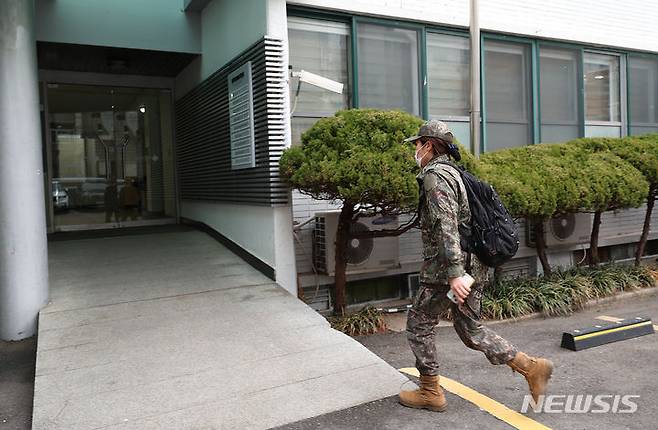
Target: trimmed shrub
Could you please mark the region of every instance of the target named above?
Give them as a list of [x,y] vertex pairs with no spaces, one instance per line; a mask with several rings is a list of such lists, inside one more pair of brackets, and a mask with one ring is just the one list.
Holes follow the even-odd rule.
[[333,328],[346,334],[351,336],[366,335],[386,331],[386,324],[383,318],[382,313],[372,306],[368,306],[355,313],[343,316],[333,317],[329,317],[328,320]]
[[[415,177],[418,171],[414,158],[414,147],[410,144],[402,144],[404,139],[416,134],[423,120],[401,111],[384,111],[373,109],[352,109],[337,112],[334,116],[318,120],[302,137],[302,146],[290,148],[283,153],[280,162],[280,173],[293,187],[316,199],[339,201],[343,203],[336,237],[335,298],[334,312],[343,315],[345,307],[345,250],[350,239],[356,237],[350,230],[351,222],[363,215],[412,213],[416,211],[418,200],[418,185]],[[467,168],[475,169],[475,158],[461,146],[462,159],[460,163]],[[387,235],[402,234],[404,229],[394,233],[388,230]],[[384,233],[362,233],[375,237]]]
[[608,265],[594,269],[586,268],[575,268],[555,273],[548,277],[503,279],[485,288],[482,303],[483,319],[498,319],[518,317],[535,312],[541,312],[546,315],[566,315],[581,308],[588,300],[610,296],[625,291],[656,286],[656,270],[644,266]]
[[650,227],[652,213],[655,201],[658,196],[658,134],[646,134],[648,135],[629,137],[620,139],[612,138],[593,138],[579,139],[569,142],[572,145],[580,147],[593,153],[611,152],[632,165],[644,175],[649,187],[645,198],[647,206],[643,228],[635,258],[635,264],[639,265],[644,251]]
[[592,237],[592,250],[598,247],[598,228],[602,211],[613,209],[641,206],[648,190],[648,184],[640,172],[632,165],[610,151],[593,151],[585,145],[565,144],[542,144],[508,149],[483,155],[479,169],[482,177],[494,186],[513,216],[529,218],[534,224],[537,241],[537,252],[545,274],[551,272],[545,250],[543,226],[544,221],[555,215],[580,212],[595,212],[595,221]]

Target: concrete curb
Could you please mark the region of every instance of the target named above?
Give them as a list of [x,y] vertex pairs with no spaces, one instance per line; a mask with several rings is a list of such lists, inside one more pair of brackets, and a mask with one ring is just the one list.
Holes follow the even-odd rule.
[[[587,309],[598,305],[602,305],[617,301],[619,301],[636,297],[640,297],[658,294],[658,286],[654,286],[625,292],[618,294],[598,299],[594,299],[586,302],[580,310]],[[513,323],[542,317],[551,318],[554,316],[547,316],[540,312],[535,312],[533,313],[514,318],[510,318],[501,320],[483,320],[482,322],[486,325],[495,325],[505,323]]]

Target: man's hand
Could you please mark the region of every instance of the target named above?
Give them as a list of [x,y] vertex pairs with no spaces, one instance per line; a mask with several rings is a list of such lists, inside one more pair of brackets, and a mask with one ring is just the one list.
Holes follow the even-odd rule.
[[463,281],[461,277],[457,278],[450,278],[449,282],[451,290],[452,290],[459,303],[462,304],[470,292],[470,287],[466,286]]

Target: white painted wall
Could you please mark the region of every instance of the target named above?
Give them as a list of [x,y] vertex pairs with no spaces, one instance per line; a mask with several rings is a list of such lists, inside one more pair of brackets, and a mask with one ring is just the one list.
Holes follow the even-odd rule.
[[228,0],[214,0],[207,5],[201,13],[201,38],[200,43],[202,55],[190,64],[176,79],[176,90],[175,97],[179,98],[229,61],[265,35],[267,30],[267,0],[232,1]]
[[157,50],[178,52],[199,53],[201,48],[201,20],[199,14],[194,12],[183,12],[183,0],[83,0],[36,0],[35,29],[37,41]]
[[[202,55],[183,71],[176,79],[176,98],[179,98],[265,35],[287,40],[286,0],[251,0],[247,1],[213,0],[201,13]],[[275,269],[277,283],[296,296],[297,292],[297,274],[295,263],[292,229],[292,206],[271,207],[224,203],[182,200],[181,205],[181,216],[205,223]],[[286,132],[288,146],[290,141],[289,121]]]
[[[633,0],[622,1],[608,0],[557,0],[553,1],[537,0],[497,0],[480,2],[480,23],[482,29],[500,32],[601,45],[647,51],[658,52],[658,38],[655,31],[655,24],[658,20],[658,8],[655,1]],[[454,26],[467,27],[469,18],[469,0],[290,0],[289,4],[309,6],[325,9],[345,11],[365,15],[396,18]]]
[[181,206],[181,216],[187,218],[203,222],[217,231],[269,265],[275,267],[275,253],[274,248],[275,234],[273,226],[273,209],[265,206],[254,206],[216,202],[184,200]]

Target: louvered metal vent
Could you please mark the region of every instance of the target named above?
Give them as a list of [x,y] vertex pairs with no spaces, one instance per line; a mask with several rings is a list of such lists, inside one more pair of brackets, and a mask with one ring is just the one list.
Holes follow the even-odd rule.
[[[280,40],[265,37],[212,75],[176,102],[176,138],[177,160],[181,197],[185,200],[202,200],[236,202],[273,206],[287,204],[289,191],[287,186],[278,176],[278,161],[285,147],[284,120],[285,72],[283,66],[283,46]],[[230,107],[228,77],[250,62],[253,103],[253,167],[234,170],[232,164],[234,160],[231,143]]]
[[230,132],[231,150],[231,167],[235,170],[255,167],[254,146],[253,98],[251,71],[251,62],[248,62],[228,76]]

